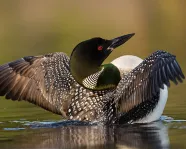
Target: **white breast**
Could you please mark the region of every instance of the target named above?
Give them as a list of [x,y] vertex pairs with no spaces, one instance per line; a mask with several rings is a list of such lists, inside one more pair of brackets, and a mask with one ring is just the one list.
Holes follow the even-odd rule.
[[[168,95],[168,89],[166,85],[164,85],[164,89],[160,89],[160,98],[158,103],[152,112],[150,113],[145,117],[135,122],[136,123],[147,123],[158,120],[162,114],[164,110],[167,101]],[[129,72],[130,71],[140,64],[143,60],[140,58],[136,56],[130,55],[124,55],[112,61],[111,63],[117,67],[120,71],[121,75],[125,72]]]
[[118,58],[113,60],[111,63],[117,67],[120,71],[121,77],[123,74],[123,73],[131,71],[133,69],[140,64],[143,60],[140,58],[136,56],[130,55],[123,55],[125,56],[118,57]]

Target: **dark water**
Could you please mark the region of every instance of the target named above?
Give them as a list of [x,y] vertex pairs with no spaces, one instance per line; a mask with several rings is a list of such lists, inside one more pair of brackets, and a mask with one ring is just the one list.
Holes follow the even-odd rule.
[[[101,149],[116,149],[114,148],[121,149],[170,149],[168,148],[177,149],[186,148],[186,143],[184,140],[180,145],[180,139],[185,140],[186,136],[186,121],[180,120],[174,120],[169,117],[162,116],[161,121],[156,122],[148,124],[121,125],[104,126],[100,124],[89,124],[78,122],[69,121],[47,122],[31,122],[23,120],[9,122],[12,126],[15,123],[17,127],[6,128],[6,126],[10,124],[6,123],[1,123],[0,125],[2,130],[0,134],[0,145],[1,149],[12,149],[10,148],[19,149],[73,149],[80,148],[82,149],[87,148],[94,149],[92,148]],[[11,135],[7,137],[1,134],[7,134],[12,132],[16,132],[14,137],[10,137]]]

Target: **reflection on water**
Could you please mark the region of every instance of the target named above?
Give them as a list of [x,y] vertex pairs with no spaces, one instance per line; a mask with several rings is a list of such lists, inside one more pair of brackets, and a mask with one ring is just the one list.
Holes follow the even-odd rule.
[[[48,148],[52,149],[61,148],[66,149],[87,148],[94,148],[98,149],[107,148],[132,149],[160,149],[169,148],[169,140],[167,131],[167,127],[161,122],[156,122],[151,124],[141,125],[116,125],[112,126],[94,125],[90,126],[86,125],[72,125],[64,126],[64,122],[61,122],[62,127],[58,127],[60,123],[57,123],[56,128],[49,128],[37,129],[30,135],[18,137],[14,141],[10,142],[5,142],[0,145],[5,149],[11,148],[28,149],[26,148],[38,149],[44,149]],[[55,127],[54,123],[52,126]]]
[[146,149],[158,149],[169,148],[169,141],[167,129],[161,122],[155,122],[157,123],[147,124],[149,125],[136,126],[120,127],[116,129],[116,140],[115,140],[118,147],[119,148],[127,148]]

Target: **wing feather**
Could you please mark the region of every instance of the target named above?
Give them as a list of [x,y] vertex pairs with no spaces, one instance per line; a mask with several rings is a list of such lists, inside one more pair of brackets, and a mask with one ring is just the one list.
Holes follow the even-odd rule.
[[176,57],[167,52],[159,50],[151,55],[147,58],[140,64],[134,69],[126,75],[126,73],[123,77],[119,83],[117,88],[115,91],[114,96],[112,95],[119,108],[119,112],[125,113],[127,112],[136,106],[147,100],[151,100],[153,96],[157,94],[160,90],[161,89],[159,88],[164,89],[164,84],[168,86],[170,86],[169,80],[173,81],[176,85],[179,82],[177,81],[182,82],[185,77],[177,61],[176,62]]
[[54,113],[62,115],[66,118],[69,118],[83,120],[95,120],[99,112],[103,112],[102,110],[103,102],[101,101],[103,93],[99,93],[86,89],[82,87],[75,81],[70,72],[69,63],[69,57],[61,52],[59,53],[54,53],[41,56],[32,56],[24,57],[20,59],[0,66],[0,96],[5,96],[6,99],[19,100],[24,100],[37,105],[41,107]]
[[[25,57],[15,61],[0,66],[0,96],[5,96],[5,98],[15,100],[25,100],[40,106],[48,110],[58,114],[62,114],[60,106],[63,106],[63,100],[56,100],[58,96],[62,96],[61,99],[64,99],[64,95],[66,97],[70,96],[70,91],[64,92],[67,88],[75,82],[71,75],[69,75],[69,69],[65,63],[69,63],[69,57],[62,53],[52,53],[54,54],[49,54],[42,56],[31,56]],[[62,82],[59,86],[57,83],[58,80]],[[64,82],[65,79],[71,80],[68,82]],[[62,94],[66,93],[66,95]]]

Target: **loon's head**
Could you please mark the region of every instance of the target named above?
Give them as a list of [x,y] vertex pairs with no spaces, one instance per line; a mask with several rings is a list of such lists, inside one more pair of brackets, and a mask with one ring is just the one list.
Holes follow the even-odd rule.
[[131,34],[129,34],[118,37],[110,40],[104,39],[99,37],[90,39],[82,42],[77,45],[74,49],[71,54],[70,61],[70,69],[71,73],[77,82],[82,85],[83,84],[83,80],[89,76],[101,70],[102,68],[100,67],[103,62],[110,54],[113,50],[114,49],[125,43],[127,41],[135,34],[133,33]]

